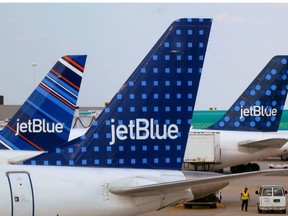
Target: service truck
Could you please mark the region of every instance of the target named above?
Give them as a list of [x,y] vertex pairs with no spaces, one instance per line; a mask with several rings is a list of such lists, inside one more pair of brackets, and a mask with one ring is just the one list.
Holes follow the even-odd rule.
[[220,140],[220,136],[219,132],[190,132],[189,134],[189,138],[187,142],[184,158],[184,165],[187,164],[192,165],[193,169],[196,170],[200,169],[204,171],[207,171],[211,169],[213,170],[213,165],[221,163]]
[[258,213],[263,213],[263,211],[279,211],[284,214],[286,214],[286,198],[285,196],[288,192],[284,190],[283,186],[279,185],[262,185],[259,190],[260,191],[256,191],[256,192],[259,196],[257,204],[258,209]]

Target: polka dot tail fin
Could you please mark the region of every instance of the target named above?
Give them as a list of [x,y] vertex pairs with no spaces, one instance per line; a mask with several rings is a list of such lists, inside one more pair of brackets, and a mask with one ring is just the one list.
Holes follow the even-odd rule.
[[26,163],[30,164],[105,167],[164,169],[181,169],[186,145],[203,65],[211,27],[212,19],[195,19],[185,18],[174,21],[123,85],[109,103],[85,135],[69,143],[64,144]]
[[218,130],[259,131],[260,132],[274,132],[278,130],[287,95],[288,85],[288,56],[280,55],[272,58],[260,73],[230,108],[222,118],[212,126],[207,129]]

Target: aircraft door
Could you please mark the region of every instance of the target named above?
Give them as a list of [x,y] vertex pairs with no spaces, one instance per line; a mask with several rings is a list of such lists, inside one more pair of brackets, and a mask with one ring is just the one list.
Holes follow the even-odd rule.
[[7,175],[9,181],[11,196],[11,205],[12,209],[11,212],[11,216],[33,216],[34,214],[34,208],[33,191],[31,181],[29,174],[30,173],[24,172],[8,172]]

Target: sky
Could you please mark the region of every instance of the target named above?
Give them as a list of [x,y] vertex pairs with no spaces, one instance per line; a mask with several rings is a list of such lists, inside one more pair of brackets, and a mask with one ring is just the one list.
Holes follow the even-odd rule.
[[[218,109],[228,109],[241,94],[273,56],[288,54],[288,28],[287,24],[288,16],[288,4],[258,3],[113,3],[0,3],[0,75],[0,95],[4,95],[4,103],[21,105],[60,57],[65,55],[88,54],[86,66],[78,101],[78,106],[103,106],[105,102],[109,102],[117,91],[122,85],[173,21],[179,18],[212,18],[213,21],[195,108],[205,110],[212,106]],[[37,62],[37,67],[31,66]],[[287,102],[284,108],[288,108]]]

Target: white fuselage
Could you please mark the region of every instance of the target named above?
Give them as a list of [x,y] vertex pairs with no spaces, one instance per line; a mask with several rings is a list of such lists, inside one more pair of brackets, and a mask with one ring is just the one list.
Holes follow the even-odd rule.
[[[129,187],[183,180],[187,179],[182,171],[156,170],[132,169],[96,168],[88,168],[45,166],[30,166],[9,165],[5,166],[0,166],[0,216],[32,216],[36,215],[47,216],[110,216],[114,215],[121,216],[138,215],[146,212],[160,209],[173,203],[185,200],[190,200],[194,198],[192,189],[182,189],[169,193],[161,193],[154,195],[137,197],[133,196],[121,196],[112,194],[109,190],[112,186]],[[195,191],[196,196],[206,195],[223,188],[216,184],[207,191],[203,188]],[[200,178],[204,177],[205,173],[201,173],[194,178]],[[192,175],[190,172],[190,180]]]
[[[216,131],[214,130],[210,132],[218,132],[220,135],[221,162],[219,164],[215,164],[214,167],[216,170],[234,166],[251,162],[264,159],[268,157],[281,155],[288,151],[288,145],[287,143],[280,148],[276,146],[266,147],[254,147],[256,148],[250,147],[246,147],[240,146],[242,143],[255,141],[259,141],[274,138],[288,138],[288,132],[253,132],[231,131]],[[193,129],[192,131],[202,132],[201,131],[209,132],[209,130]]]

